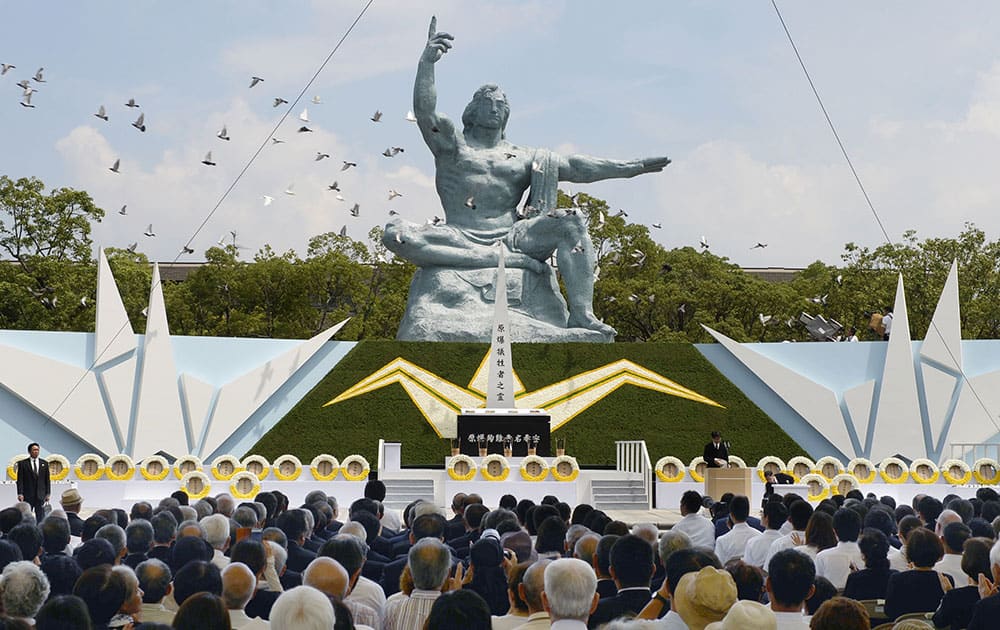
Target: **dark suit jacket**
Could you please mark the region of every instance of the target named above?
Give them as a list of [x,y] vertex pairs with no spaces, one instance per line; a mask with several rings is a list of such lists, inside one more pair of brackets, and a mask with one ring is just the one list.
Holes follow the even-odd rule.
[[651,591],[647,588],[640,590],[628,590],[620,591],[614,596],[601,599],[596,609],[589,619],[588,628],[596,628],[612,620],[622,616],[635,616],[650,601]]
[[287,550],[288,554],[286,565],[288,569],[301,573],[316,556],[314,552],[304,549],[295,542],[289,541]]
[[257,617],[268,621],[271,609],[281,593],[271,591],[257,590],[254,596],[248,603],[245,608],[245,612],[250,618]]
[[597,582],[597,593],[600,599],[609,598],[617,595],[617,587],[612,579],[599,579]]
[[341,521],[333,520],[327,527],[327,531],[333,534],[338,533],[343,524]]
[[43,503],[46,497],[51,495],[51,486],[48,463],[39,456],[38,461],[38,473],[37,478],[34,472],[29,458],[19,461],[17,469],[17,495],[24,495],[24,500],[34,507]]
[[972,617],[968,626],[968,630],[992,630],[996,625],[996,621],[1000,616],[1000,595],[994,595],[979,601],[972,610]]
[[399,580],[408,560],[408,556],[403,555],[384,565],[382,575],[379,580],[379,583],[385,593],[386,598],[400,591]]
[[[728,525],[728,516],[715,520],[715,537],[718,538],[724,534],[729,533],[730,529]],[[763,532],[765,528],[758,518],[750,515],[747,519],[746,524],[759,531]]]
[[148,559],[145,554],[134,554],[130,553],[125,556],[122,560],[122,564],[128,566],[134,570],[138,565]]
[[446,541],[450,541],[465,534],[465,526],[462,516],[457,515],[446,522],[444,536]]
[[302,586],[302,580],[301,573],[290,570],[286,569],[279,578],[282,588],[286,591],[298,586]]
[[893,575],[889,578],[885,600],[885,611],[888,618],[893,620],[900,615],[917,612],[933,612],[937,609],[944,594],[940,584],[940,580],[936,571],[922,571],[911,569]]
[[844,592],[844,596],[855,600],[874,599],[885,599],[889,578],[898,572],[887,567],[880,569],[864,569],[853,572],[848,576]]
[[717,450],[713,442],[709,442],[704,448],[703,453],[703,458],[705,461],[707,467],[714,468],[720,467],[713,461],[717,458],[728,460],[729,454],[724,442],[719,444]]
[[67,518],[70,525],[71,535],[80,537],[82,534],[84,524],[84,520],[79,517],[76,513],[66,512]]
[[156,559],[169,564],[171,556],[171,546],[153,546],[147,554],[147,558],[152,559]]
[[[980,600],[977,586],[967,586],[953,589],[946,593],[933,617],[934,626],[940,628],[949,627],[953,630],[960,630],[967,627],[971,627],[970,622],[973,616],[976,605]],[[997,618],[991,615],[992,620]]]

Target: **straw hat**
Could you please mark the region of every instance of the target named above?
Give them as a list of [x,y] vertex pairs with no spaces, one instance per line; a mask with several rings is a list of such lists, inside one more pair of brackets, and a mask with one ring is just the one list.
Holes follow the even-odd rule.
[[722,621],[710,623],[705,630],[777,630],[777,622],[775,614],[767,607],[757,602],[746,600],[740,600],[733,605]]
[[737,588],[731,575],[726,571],[704,566],[700,571],[686,574],[682,577],[673,596],[676,610],[691,630],[700,630],[712,622],[721,621],[729,610],[737,600]]

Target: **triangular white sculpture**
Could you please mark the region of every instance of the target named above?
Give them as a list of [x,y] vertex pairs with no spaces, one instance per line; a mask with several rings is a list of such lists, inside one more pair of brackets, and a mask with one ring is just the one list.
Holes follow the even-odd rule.
[[103,249],[99,247],[95,329],[93,350],[94,354],[94,365],[99,366],[137,348],[137,340]]
[[921,357],[935,362],[955,374],[961,372],[962,360],[962,346],[957,263],[957,259],[952,264],[929,327],[920,352]]
[[510,323],[507,300],[505,264],[505,247],[502,243],[498,245],[499,260],[495,286],[495,306],[491,337],[491,349],[489,361],[489,374],[485,407],[489,409],[515,409],[514,394],[513,363],[511,354]]

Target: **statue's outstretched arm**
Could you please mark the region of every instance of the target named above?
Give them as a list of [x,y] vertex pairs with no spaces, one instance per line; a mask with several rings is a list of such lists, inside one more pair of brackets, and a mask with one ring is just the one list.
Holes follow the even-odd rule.
[[419,61],[414,87],[413,101],[413,109],[417,122],[425,141],[433,153],[451,150],[456,146],[456,139],[454,125],[448,118],[436,112],[436,93],[434,64],[454,45],[450,42],[454,39],[450,34],[436,31],[436,17],[432,17],[430,24],[427,43]]
[[558,180],[563,181],[586,183],[615,178],[628,178],[642,174],[662,171],[671,161],[666,157],[655,157],[632,160],[614,160],[582,155],[558,156],[559,171]]

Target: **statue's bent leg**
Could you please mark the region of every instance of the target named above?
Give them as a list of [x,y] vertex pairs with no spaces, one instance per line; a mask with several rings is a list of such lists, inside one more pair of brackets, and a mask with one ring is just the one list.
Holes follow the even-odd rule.
[[498,263],[498,253],[496,247],[473,242],[456,228],[445,224],[437,226],[418,224],[396,218],[387,224],[382,239],[383,244],[396,255],[422,267],[447,267],[474,268],[495,267]]

